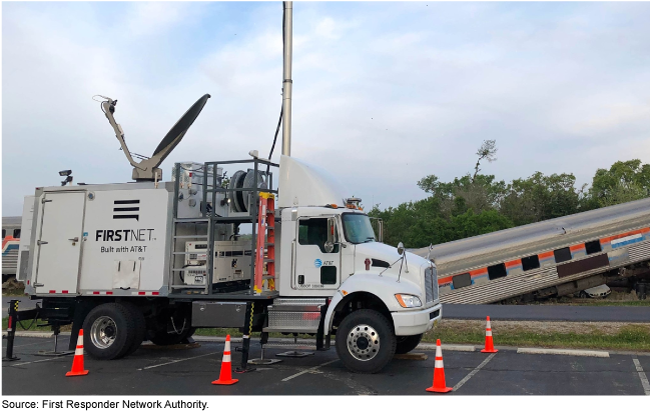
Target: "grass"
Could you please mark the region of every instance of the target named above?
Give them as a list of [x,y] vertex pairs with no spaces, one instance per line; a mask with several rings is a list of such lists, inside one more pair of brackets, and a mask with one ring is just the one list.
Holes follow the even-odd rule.
[[[15,326],[15,330],[18,331],[28,330],[29,331],[51,331],[51,328],[48,326],[41,327],[37,326],[37,322],[32,322],[32,320],[24,320],[26,321],[18,322]],[[2,318],[2,330],[6,331],[8,324],[8,317],[4,317],[6,318]],[[71,331],[71,325],[61,326],[61,331]],[[26,329],[23,329],[23,325]]]
[[[518,347],[525,346],[552,348],[597,349],[650,351],[650,326],[630,324],[622,327],[617,334],[606,334],[596,330],[586,333],[566,333],[552,332],[542,333],[521,328],[514,330],[501,332],[493,328],[495,345],[514,346]],[[443,324],[424,335],[423,342],[435,342],[437,338],[446,343],[470,344],[481,345],[485,342],[485,334],[484,330],[476,331],[465,331],[453,325],[448,327]]]
[[23,288],[12,288],[10,289],[3,289],[3,291],[2,295],[5,296],[12,296],[23,297],[25,296]]
[[[521,328],[515,331],[501,332],[494,330],[495,345],[514,346],[523,346],[555,348],[629,350],[636,351],[650,351],[650,326],[644,325],[626,325],[616,334],[610,335],[594,331],[587,333],[560,333],[556,332],[544,333],[534,332]],[[454,325],[450,326],[440,325],[424,335],[423,342],[435,343],[437,338],[446,343],[483,345],[485,341],[485,330],[471,331],[464,331]],[[195,335],[204,336],[225,336],[229,333],[231,337],[242,337],[238,329],[198,329]],[[292,337],[292,335],[284,335],[275,332],[269,337]],[[253,338],[257,338],[260,333],[252,333]],[[306,334],[298,337],[308,337]]]

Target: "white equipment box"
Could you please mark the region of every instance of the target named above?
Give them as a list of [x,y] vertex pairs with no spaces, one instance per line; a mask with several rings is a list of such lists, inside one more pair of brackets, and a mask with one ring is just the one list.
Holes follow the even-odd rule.
[[197,242],[186,242],[185,249],[186,254],[185,263],[186,266],[205,266],[207,259],[207,243],[203,242],[195,243]]
[[[246,280],[250,279],[251,271],[251,245],[250,241],[214,241],[215,256],[213,262],[214,283]],[[187,242],[185,248],[185,268],[190,270],[185,270],[184,283],[187,285],[205,285],[207,277],[205,267],[207,260],[207,242]]]

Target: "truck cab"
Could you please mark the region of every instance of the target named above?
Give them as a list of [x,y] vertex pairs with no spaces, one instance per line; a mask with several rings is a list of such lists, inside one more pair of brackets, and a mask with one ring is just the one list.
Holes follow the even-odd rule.
[[[439,300],[436,267],[431,261],[405,251],[403,247],[395,248],[380,242],[369,218],[360,207],[361,199],[346,198],[342,187],[326,172],[308,165],[294,158],[282,156],[280,164],[280,221],[281,255],[277,285],[282,302],[291,305],[292,299],[327,298],[327,307],[322,326],[326,335],[335,334],[337,352],[348,368],[357,372],[376,372],[385,366],[395,353],[406,353],[417,346],[424,332],[430,330],[441,317],[442,312]],[[269,322],[273,323],[275,303],[269,313]],[[274,330],[282,330],[276,323]]]

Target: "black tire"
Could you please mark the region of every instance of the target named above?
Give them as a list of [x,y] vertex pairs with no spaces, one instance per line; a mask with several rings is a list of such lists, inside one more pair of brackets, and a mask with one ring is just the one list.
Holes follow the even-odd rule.
[[[377,311],[366,309],[362,309],[353,312],[343,319],[337,330],[336,337],[336,349],[339,357],[343,363],[350,371],[358,373],[377,373],[387,365],[393,358],[396,347],[396,339],[391,325],[387,319]],[[374,342],[370,340],[375,336],[379,337]],[[355,351],[355,356],[350,352]],[[349,344],[351,349],[347,349]]]
[[411,351],[417,347],[421,340],[424,334],[417,334],[419,335],[405,336],[396,336],[396,347],[395,354],[405,354]]
[[160,330],[156,331],[150,336],[149,340],[153,343],[160,346],[164,346],[177,344],[181,342],[185,339],[193,335],[196,329],[196,328],[186,326],[180,333],[181,334],[173,332],[169,333],[165,330]]
[[579,298],[585,299],[589,297],[588,296],[586,292],[582,291],[579,294]]
[[138,349],[141,345],[145,337],[146,333],[146,322],[143,314],[140,308],[136,305],[130,302],[121,302],[122,305],[128,309],[131,315],[134,320],[135,324],[134,330],[135,334],[131,347],[125,352],[124,356],[130,355]]
[[[106,303],[93,308],[86,317],[83,323],[84,343],[84,348],[92,358],[104,360],[117,359],[123,357],[132,346],[136,335],[135,320],[130,311],[123,305],[119,303]],[[102,326],[105,332],[104,336],[112,336],[112,342],[102,342],[98,339]],[[94,334],[97,339],[97,344],[93,338]]]

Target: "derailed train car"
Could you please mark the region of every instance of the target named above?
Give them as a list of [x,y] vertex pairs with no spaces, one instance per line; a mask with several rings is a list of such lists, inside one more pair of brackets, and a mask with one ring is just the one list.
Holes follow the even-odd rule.
[[438,245],[428,248],[413,250],[415,254],[430,258],[437,266],[441,299],[443,303],[482,304],[511,300],[522,300],[564,295],[604,283],[611,277],[646,276],[650,273],[650,198],[631,202],[513,228]]

